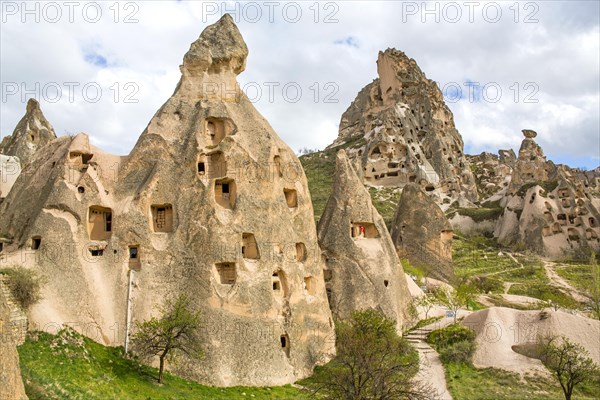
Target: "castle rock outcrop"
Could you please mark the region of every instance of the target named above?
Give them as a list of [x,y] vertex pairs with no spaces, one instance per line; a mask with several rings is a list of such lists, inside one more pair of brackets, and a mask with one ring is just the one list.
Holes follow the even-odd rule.
[[377,62],[378,78],[361,90],[356,98],[341,118],[338,137],[329,148],[344,146],[364,183],[373,186],[402,187],[409,183],[416,183],[436,198],[439,204],[457,201],[464,206],[471,206],[478,198],[475,181],[463,151],[463,141],[454,124],[452,112],[445,104],[440,90],[434,81],[427,79],[414,60],[394,48],[379,53]]

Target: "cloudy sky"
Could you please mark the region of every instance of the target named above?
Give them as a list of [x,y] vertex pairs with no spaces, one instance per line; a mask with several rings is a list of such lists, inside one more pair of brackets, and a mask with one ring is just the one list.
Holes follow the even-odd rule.
[[250,50],[246,71],[238,77],[241,86],[278,133],[294,150],[323,148],[336,139],[340,117],[361,88],[376,78],[377,52],[393,46],[415,59],[427,76],[440,84],[465,142],[466,152],[472,154],[512,147],[517,150],[522,138],[520,129],[529,128],[538,131],[538,140],[551,160],[594,169],[600,164],[600,37],[598,1],[481,2],[477,1],[438,2],[386,1],[228,2],[170,1],[27,2],[1,0],[2,18],[0,26],[0,76],[1,86],[0,135],[9,135],[23,114],[27,98],[36,96],[58,135],[87,132],[95,145],[115,154],[127,154],[157,109],[172,93],[179,78],[182,57],[203,29],[227,11],[234,16]]

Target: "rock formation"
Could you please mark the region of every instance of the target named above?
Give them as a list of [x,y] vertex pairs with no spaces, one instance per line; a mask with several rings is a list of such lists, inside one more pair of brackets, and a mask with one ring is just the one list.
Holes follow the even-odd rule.
[[505,193],[510,183],[510,179],[514,165],[516,162],[516,157],[513,150],[500,150],[498,155],[485,152],[475,156],[467,156],[472,167],[480,197],[484,201],[490,201],[491,196],[498,196],[493,201],[501,198]]
[[4,138],[0,144],[0,154],[17,157],[20,161],[22,167],[26,166],[31,160],[35,152],[56,138],[54,130],[41,111],[39,102],[32,98],[27,102],[26,113],[18,123],[12,135]]
[[0,202],[7,196],[19,175],[21,171],[20,160],[16,157],[7,156],[0,154]]
[[204,320],[205,356],[202,360],[183,359],[169,367],[184,376],[213,385],[276,385],[290,383],[308,375],[315,365],[334,353],[333,324],[328,304],[310,197],[304,172],[293,151],[282,141],[236,85],[236,76],[244,70],[248,50],[230,15],[225,15],[216,23],[206,28],[184,57],[181,79],[172,97],[157,111],[128,157],[111,156],[90,145],[86,134],[55,139],[26,166],[5,201],[0,206],[0,237],[8,238],[3,250],[7,259],[32,267],[47,278],[42,301],[30,313],[39,330],[50,324],[71,323],[75,329],[105,344],[124,344],[124,321],[142,321],[156,315],[166,297],[183,292],[191,295]]
[[383,311],[386,316],[396,321],[399,329],[407,318],[407,308],[411,297],[406,282],[403,270],[384,222],[382,218],[372,204],[370,196],[353,169],[345,152],[341,149],[337,154],[332,194],[318,225],[319,242],[326,258],[325,280],[332,311],[342,318],[348,317],[352,311],[371,308]]
[[600,203],[600,176],[592,171],[585,172],[547,161],[541,148],[533,139],[536,135],[535,131],[523,130],[524,139],[519,152],[519,156],[512,171],[510,184],[500,203],[504,210],[496,225],[495,235],[502,244],[520,244],[541,254],[555,257],[563,255],[567,252],[585,251],[586,248],[600,249],[600,214],[598,210]]
[[398,254],[402,258],[407,258],[414,265],[421,267],[431,277],[448,281],[453,278],[451,243],[453,235],[453,230],[444,213],[438,205],[416,184],[409,184],[404,187],[395,215],[390,234]]
[[475,181],[463,152],[463,140],[454,125],[452,112],[444,103],[442,93],[435,82],[427,79],[414,60],[409,58],[403,53],[393,48],[379,53],[377,64],[379,78],[363,88],[341,118],[338,138],[329,148],[344,146],[364,182],[369,185],[402,187],[411,182],[419,184],[428,192],[436,197],[439,203],[449,204],[457,200],[463,205],[470,205],[478,199]]
[[24,388],[19,365],[19,358],[16,347],[17,341],[13,334],[13,330],[10,323],[10,310],[1,289],[0,292],[0,399],[7,400],[23,400],[27,399]]

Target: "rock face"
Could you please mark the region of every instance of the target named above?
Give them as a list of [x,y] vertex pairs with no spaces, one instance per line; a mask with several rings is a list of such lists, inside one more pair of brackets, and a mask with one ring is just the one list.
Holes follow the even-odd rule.
[[391,237],[399,256],[408,259],[414,265],[420,266],[431,277],[448,281],[453,278],[451,243],[453,235],[453,230],[444,213],[438,205],[416,184],[409,184],[404,187],[398,206],[391,229]]
[[111,156],[90,145],[86,134],[55,139],[25,168],[5,201],[0,206],[0,236],[10,238],[5,250],[8,261],[19,259],[48,278],[42,302],[31,311],[34,322],[40,325],[77,321],[76,329],[101,342],[121,345],[124,340],[124,321],[143,321],[155,315],[167,296],[185,293],[192,297],[204,320],[205,356],[202,360],[182,359],[177,365],[169,364],[175,372],[198,381],[221,386],[238,385],[276,385],[290,383],[308,375],[314,366],[334,353],[333,324],[328,304],[310,197],[300,162],[241,91],[236,90],[236,75],[243,71],[248,50],[230,15],[225,15],[215,24],[206,28],[184,57],[181,80],[172,96],[155,114],[128,157]]
[[353,169],[345,152],[342,150],[337,153],[333,191],[318,225],[319,243],[325,255],[327,268],[325,279],[329,298],[333,313],[342,318],[348,317],[352,311],[371,308],[383,311],[387,317],[396,321],[399,330],[407,317],[407,309],[411,298],[402,267],[395,251],[384,221],[372,204],[370,196]]
[[28,101],[26,109],[26,113],[17,125],[12,135],[4,138],[0,144],[0,154],[17,157],[20,162],[22,167],[26,166],[31,160],[35,152],[56,138],[56,135],[53,128],[46,119],[41,110],[38,102],[33,98]]
[[19,175],[21,171],[20,160],[16,157],[7,156],[0,154],[0,202],[7,196]]
[[600,175],[593,171],[585,172],[547,161],[541,148],[533,139],[536,135],[534,131],[524,130],[524,139],[519,152],[519,156],[512,171],[510,184],[499,201],[504,210],[496,225],[494,234],[502,244],[520,244],[543,255],[555,257],[570,252],[586,251],[586,249],[600,249],[600,214],[598,210],[600,203]]
[[517,160],[514,167],[511,178],[511,182],[509,191],[513,194],[519,188],[528,183],[547,181],[550,175],[555,175],[555,167],[553,163],[547,161],[542,149],[533,139],[537,136],[536,132],[529,130],[522,130],[523,134],[525,138],[522,142]]
[[504,195],[509,186],[512,172],[516,161],[516,157],[513,150],[499,150],[499,156],[485,152],[475,156],[467,156],[473,171],[481,199],[489,201],[490,197],[495,195],[500,197]]
[[7,400],[24,400],[28,398],[25,393],[19,365],[19,358],[16,347],[17,343],[13,335],[12,329],[10,325],[10,310],[3,295],[2,291],[0,291],[0,399]]
[[414,60],[409,58],[403,53],[393,48],[379,53],[377,64],[379,78],[362,89],[354,101],[343,115],[340,123],[339,136],[330,148],[345,145],[349,156],[364,182],[369,185],[402,187],[411,182],[421,185],[426,191],[434,193],[440,203],[458,201],[466,206],[478,198],[475,181],[463,152],[463,140],[454,125],[452,113],[444,103],[442,94],[435,82],[427,79]]

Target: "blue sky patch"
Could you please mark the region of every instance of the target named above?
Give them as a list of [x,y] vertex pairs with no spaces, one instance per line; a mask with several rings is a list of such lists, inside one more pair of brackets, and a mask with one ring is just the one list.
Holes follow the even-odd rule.
[[106,68],[108,65],[107,59],[103,56],[94,50],[91,50],[87,49],[89,50],[84,50],[84,57],[85,61],[95,66],[102,68]]
[[334,44],[339,45],[345,45],[350,47],[359,48],[359,44],[357,39],[353,36],[349,36],[343,39],[339,39],[334,41]]

